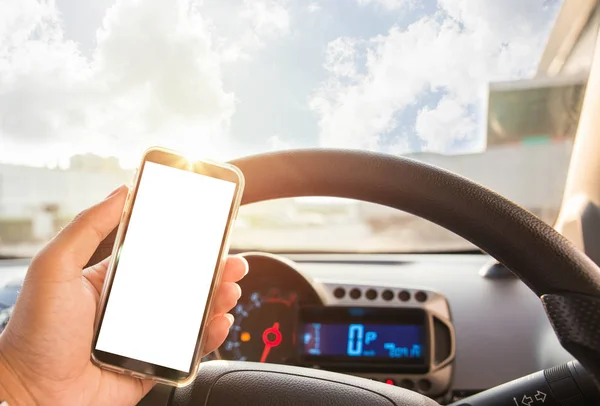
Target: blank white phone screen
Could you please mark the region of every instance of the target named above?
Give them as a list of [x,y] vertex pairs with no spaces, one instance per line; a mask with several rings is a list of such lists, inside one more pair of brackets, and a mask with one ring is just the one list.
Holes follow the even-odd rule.
[[235,183],[146,161],[142,173],[136,198],[123,244],[95,349],[189,373],[225,229],[236,188]]

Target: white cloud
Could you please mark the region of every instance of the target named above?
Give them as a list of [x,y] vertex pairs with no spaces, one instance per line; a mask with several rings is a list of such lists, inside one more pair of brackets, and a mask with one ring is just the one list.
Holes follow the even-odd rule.
[[328,43],[325,57],[324,68],[332,74],[338,77],[344,77],[353,78],[357,76],[356,67],[356,48],[361,42],[353,38],[341,37]]
[[235,61],[239,59],[248,59],[251,54],[263,48],[268,41],[282,37],[289,33],[290,25],[290,16],[287,7],[287,0],[244,0],[243,5],[239,13],[239,19],[238,23],[244,27],[241,36],[227,44],[222,51],[223,58],[227,61]]
[[397,129],[396,116],[410,106],[419,106],[427,92],[440,92],[445,95],[436,107],[420,109],[414,132],[424,140],[427,148],[446,153],[456,140],[473,138],[476,118],[469,107],[481,103],[481,93],[488,81],[519,78],[533,73],[557,7],[546,7],[544,0],[477,1],[455,0],[440,0],[438,12],[434,15],[421,18],[406,28],[393,27],[385,34],[362,41],[354,38],[343,38],[332,41],[327,49],[324,68],[331,74],[316,91],[309,104],[319,117],[321,143],[328,146],[379,149],[381,145],[380,138]]
[[286,150],[294,148],[292,144],[291,143],[284,140],[282,138],[279,134],[277,134],[270,137],[269,136],[268,143],[268,150],[271,151],[277,151]]
[[307,7],[307,10],[311,13],[317,12],[321,10],[321,7],[319,3],[315,2],[310,2]]
[[242,13],[251,21],[255,32],[260,35],[281,35],[286,33],[289,29],[289,14],[282,1],[278,0],[245,0],[244,3],[246,7]]
[[415,6],[417,0],[356,0],[359,5],[362,6],[372,5],[376,5],[380,6],[386,10],[390,11],[391,10],[398,10],[407,7],[411,8]]
[[453,142],[464,140],[477,131],[477,124],[475,118],[467,112],[466,106],[462,105],[458,100],[446,96],[441,99],[435,108],[424,107],[420,110],[416,120],[415,129],[419,138],[425,142],[425,147],[428,151],[439,152],[444,152],[453,148]]
[[[0,159],[10,160],[26,154],[39,162],[49,155],[59,156],[84,149],[102,153],[137,150],[156,142],[179,148],[219,152],[227,137],[236,102],[233,94],[222,83],[222,63],[249,57],[271,42],[294,33],[291,10],[321,5],[318,1],[294,3],[290,0],[248,0],[231,3],[218,0],[118,0],[107,14],[98,33],[96,50],[82,54],[77,43],[64,37],[62,17],[51,0],[5,0],[0,18]],[[407,132],[421,137],[428,148],[447,149],[464,136],[458,129],[469,129],[474,121],[472,105],[479,101],[479,88],[489,79],[505,79],[525,76],[535,68],[555,6],[544,8],[545,0],[468,1],[464,0],[438,0],[438,13],[414,22],[406,28],[392,27],[383,35],[367,38],[342,37],[328,43],[323,63],[329,77],[316,89],[309,105],[318,113],[321,145],[381,149],[381,139],[393,131],[394,137]],[[362,5],[370,5],[403,14],[414,0],[356,0]],[[419,112],[413,129],[397,121],[399,114],[411,106]],[[423,96],[431,90],[445,95],[439,103],[428,101],[429,107],[423,108]],[[405,150],[409,145],[405,138],[388,142],[396,150]],[[278,136],[270,143],[281,146]],[[443,125],[454,130],[443,134]]]
[[98,44],[90,60],[82,56],[75,42],[64,39],[59,13],[52,2],[29,0],[9,3],[9,10],[0,17],[0,158],[11,160],[13,152],[29,149],[33,155],[58,155],[86,149],[108,154],[118,148],[139,150],[151,144],[160,143],[181,149],[215,149],[224,142],[234,107],[233,95],[223,90],[219,56],[214,50],[203,19],[194,3],[182,0],[120,0],[108,11],[98,35]]

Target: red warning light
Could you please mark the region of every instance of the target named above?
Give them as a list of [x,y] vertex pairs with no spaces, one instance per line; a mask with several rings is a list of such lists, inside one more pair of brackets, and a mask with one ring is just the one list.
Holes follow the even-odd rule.
[[385,383],[389,385],[393,385],[395,384],[394,380],[390,379],[386,379],[385,382]]

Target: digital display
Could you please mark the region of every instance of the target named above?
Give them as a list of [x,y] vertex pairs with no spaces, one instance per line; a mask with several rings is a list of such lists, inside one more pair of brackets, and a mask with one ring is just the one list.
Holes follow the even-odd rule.
[[330,357],[379,358],[423,360],[425,351],[423,336],[423,327],[419,325],[396,325],[374,324],[335,324],[309,323],[304,325],[303,337],[303,353],[309,355]]
[[326,365],[336,368],[348,368],[360,366],[362,368],[384,368],[398,370],[424,371],[428,366],[429,358],[429,333],[426,313],[423,309],[411,308],[347,307],[343,306],[308,306],[300,309],[297,341],[301,364]]
[[101,351],[185,372],[190,370],[225,230],[236,189],[236,183],[147,161],[144,165],[125,237],[118,255],[118,261],[95,348]]

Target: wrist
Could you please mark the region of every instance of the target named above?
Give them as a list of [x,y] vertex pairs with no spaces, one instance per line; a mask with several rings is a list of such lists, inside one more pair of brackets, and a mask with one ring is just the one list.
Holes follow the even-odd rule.
[[0,406],[4,400],[9,406],[26,405],[35,404],[34,400],[15,370],[11,366],[2,350],[0,348]]

